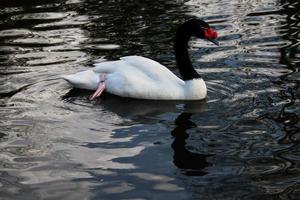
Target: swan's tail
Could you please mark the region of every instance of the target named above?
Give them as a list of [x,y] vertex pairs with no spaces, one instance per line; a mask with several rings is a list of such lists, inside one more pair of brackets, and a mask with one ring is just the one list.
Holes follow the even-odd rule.
[[91,90],[95,90],[98,88],[99,82],[99,78],[100,74],[98,74],[91,70],[88,70],[84,71],[69,75],[64,75],[60,77],[62,78],[70,83],[73,87],[78,88]]

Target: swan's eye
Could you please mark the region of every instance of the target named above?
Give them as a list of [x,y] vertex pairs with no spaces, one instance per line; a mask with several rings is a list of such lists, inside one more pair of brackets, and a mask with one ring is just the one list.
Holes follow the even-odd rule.
[[212,28],[208,28],[204,30],[204,37],[207,39],[214,39],[218,37],[218,33],[213,29]]

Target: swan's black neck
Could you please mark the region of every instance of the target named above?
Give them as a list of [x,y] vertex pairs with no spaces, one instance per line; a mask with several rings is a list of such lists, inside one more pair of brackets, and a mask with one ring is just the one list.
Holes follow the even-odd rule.
[[175,45],[174,45],[176,60],[179,71],[184,81],[198,78],[202,78],[201,77],[193,67],[191,62],[190,59],[188,51],[188,42],[190,38],[192,35],[191,27],[188,26],[188,24],[182,24],[178,29],[176,33],[175,40]]

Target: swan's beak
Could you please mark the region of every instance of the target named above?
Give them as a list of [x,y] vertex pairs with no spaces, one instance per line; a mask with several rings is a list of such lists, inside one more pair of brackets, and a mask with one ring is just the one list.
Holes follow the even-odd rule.
[[218,40],[214,39],[208,39],[208,40],[218,46],[219,46],[219,44]]

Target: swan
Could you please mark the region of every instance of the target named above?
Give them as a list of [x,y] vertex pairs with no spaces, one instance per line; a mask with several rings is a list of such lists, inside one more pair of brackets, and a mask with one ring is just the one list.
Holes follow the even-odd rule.
[[93,68],[73,74],[61,76],[62,78],[69,82],[73,87],[78,88],[92,90],[96,90],[89,100],[93,100],[101,95],[103,91],[119,96],[139,99],[160,100],[201,100],[206,98],[207,94],[207,90],[205,82],[193,67],[188,54],[188,41],[192,36],[210,41],[219,46],[217,39],[218,34],[209,24],[199,19],[191,19],[180,25],[176,31],[174,48],[175,50],[176,61],[182,80],[178,77],[167,68],[159,63],[151,59],[136,55],[123,57],[115,61],[108,61],[94,64]]

